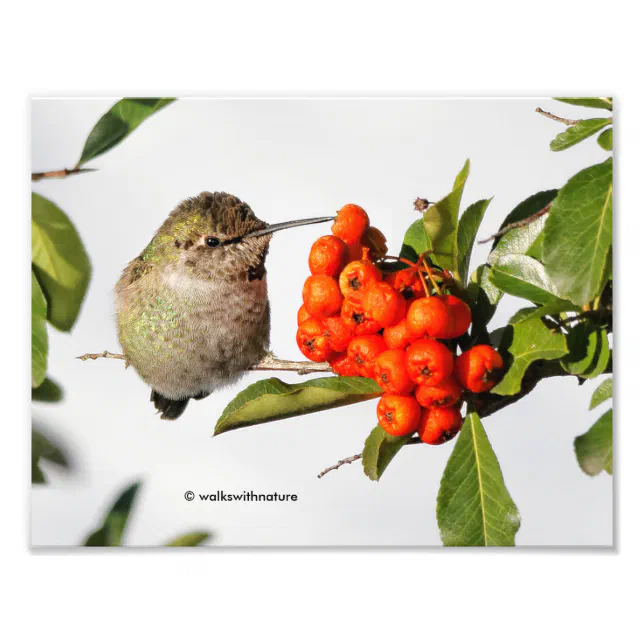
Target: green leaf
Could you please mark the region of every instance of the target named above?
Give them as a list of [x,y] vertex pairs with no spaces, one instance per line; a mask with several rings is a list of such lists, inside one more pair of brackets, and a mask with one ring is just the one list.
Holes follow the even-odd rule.
[[490,271],[490,267],[486,265],[481,265],[471,274],[467,289],[467,298],[471,309],[473,322],[471,332],[471,337],[476,344],[479,340],[486,341],[487,332],[486,328],[493,316],[499,301],[504,293],[495,287],[489,279]]
[[32,451],[31,455],[32,465],[32,484],[45,484],[47,481],[45,476],[40,467],[40,461],[45,460],[58,466],[65,470],[71,469],[69,460],[62,447],[46,436],[42,432],[32,428]]
[[457,239],[456,235],[459,209],[465,183],[469,175],[470,163],[468,159],[456,178],[452,191],[445,197],[436,203],[431,205],[424,214],[425,229],[430,241],[430,257],[434,263],[452,272],[458,279],[458,262]]
[[271,378],[254,383],[238,394],[224,410],[215,427],[214,436],[237,428],[310,413],[351,404],[378,397],[383,393],[374,380],[368,378],[352,377],[325,377],[294,384],[287,384],[276,378]]
[[164,545],[171,547],[194,547],[199,545],[213,536],[208,532],[193,532],[191,533],[187,533],[172,540]]
[[146,119],[176,99],[172,98],[124,98],[116,103],[112,108],[99,119],[86,140],[82,154],[77,166],[80,166],[110,150],[124,139]]
[[75,228],[64,212],[51,202],[38,194],[32,193],[32,256],[33,268],[48,304],[48,319],[57,328],[64,331],[69,331],[75,322],[85,295],[91,274],[91,266],[81,240]]
[[135,482],[124,490],[107,513],[101,526],[95,531],[88,536],[84,544],[86,546],[121,546],[123,537],[141,482]]
[[362,454],[362,461],[364,472],[368,478],[374,481],[379,481],[386,468],[401,448],[409,442],[411,436],[395,437],[384,431],[379,424],[370,433],[365,442]]
[[510,318],[509,323],[513,325],[523,322],[535,319],[540,319],[546,316],[553,316],[566,312],[576,312],[580,309],[570,302],[563,300],[555,300],[547,304],[541,306],[527,307],[519,310]]
[[32,388],[39,387],[45,380],[47,367],[48,345],[48,336],[46,324],[47,312],[47,302],[34,273],[32,269],[32,290],[31,303],[32,307],[31,328],[32,347],[31,352]]
[[417,261],[420,254],[430,249],[430,239],[425,229],[424,220],[420,217],[410,225],[405,234],[401,251],[399,256],[413,262]]
[[505,255],[529,255],[535,246],[539,244],[548,214],[540,217],[527,225],[517,228],[511,230],[501,237],[495,247],[489,254],[487,262],[492,266],[496,265]]
[[443,543],[447,546],[514,546],[516,533],[520,526],[520,514],[506,487],[498,461],[477,413],[470,413],[466,418],[443,474],[437,499],[437,518]]
[[598,119],[590,119],[582,120],[568,128],[563,132],[557,135],[555,139],[550,144],[551,151],[561,151],[569,148],[588,138],[613,122],[611,118],[605,119]]
[[32,401],[41,402],[46,402],[48,403],[61,401],[63,397],[63,390],[55,381],[49,378],[47,378],[36,388],[32,388]]
[[603,163],[587,168],[571,178],[561,190],[553,203],[544,230],[543,257],[546,270],[562,297],[581,306],[593,300],[599,293],[604,279],[607,260],[612,244],[612,158]]
[[556,97],[555,100],[569,104],[592,108],[606,109],[612,111],[613,107],[613,99],[608,97],[598,98],[585,97],[579,98],[568,98]]
[[603,381],[597,388],[593,393],[591,399],[589,409],[591,410],[595,408],[604,402],[612,397],[612,376]]
[[547,360],[560,358],[568,352],[566,340],[562,333],[552,333],[543,323],[540,319],[534,319],[509,327],[508,337],[503,340],[509,345],[508,352],[511,357],[511,363],[508,368],[503,379],[492,389],[492,393],[500,395],[514,395],[520,391],[523,377],[528,367],[536,360]]
[[581,469],[590,476],[594,476],[605,470],[609,474],[613,474],[612,453],[612,421],[613,409],[604,413],[591,428],[588,432],[575,438],[574,443],[575,452]]
[[[558,190],[549,190],[536,193],[517,205],[506,217],[502,223],[499,229],[500,230],[510,225],[524,220],[529,217],[538,213],[550,203],[553,201],[557,194]],[[522,228],[516,228],[506,233],[503,237],[495,239],[492,248],[494,250],[504,238],[510,235],[509,240],[513,240],[516,235],[518,235]],[[525,250],[517,252],[527,252]],[[514,252],[509,250],[508,252]]]
[[562,367],[571,374],[589,379],[597,376],[604,372],[610,358],[610,348],[606,330],[590,324],[578,324],[571,328],[566,338],[569,352],[561,361]]
[[613,128],[609,128],[600,134],[597,141],[601,148],[607,151],[612,151],[613,147]]
[[466,285],[468,276],[471,254],[474,242],[484,215],[492,199],[478,201],[467,208],[459,220],[457,226],[457,259],[458,271],[463,285]]
[[496,287],[505,293],[529,300],[536,303],[547,304],[560,300],[554,284],[547,275],[544,266],[536,260],[525,255],[513,254],[508,254],[501,256],[491,269],[489,279]]

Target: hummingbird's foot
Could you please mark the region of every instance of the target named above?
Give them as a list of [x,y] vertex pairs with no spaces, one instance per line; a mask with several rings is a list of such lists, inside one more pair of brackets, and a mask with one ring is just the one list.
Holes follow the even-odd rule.
[[188,405],[189,399],[181,400],[171,400],[165,397],[157,391],[152,390],[150,400],[154,403],[155,407],[161,415],[161,419],[168,420],[175,420],[180,417]]

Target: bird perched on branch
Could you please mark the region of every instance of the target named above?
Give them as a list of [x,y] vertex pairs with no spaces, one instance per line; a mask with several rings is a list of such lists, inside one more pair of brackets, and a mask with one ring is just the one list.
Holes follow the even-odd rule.
[[272,233],[292,227],[329,221],[334,217],[315,218],[269,225],[257,218],[249,206],[234,196],[221,192],[203,192],[199,196],[183,201],[172,211],[144,251],[125,268],[115,290],[119,339],[127,360],[152,389],[151,399],[163,419],[174,420],[182,414],[190,399],[203,399],[217,389],[235,382],[250,367],[261,359],[268,349],[270,316],[267,292],[265,262]]

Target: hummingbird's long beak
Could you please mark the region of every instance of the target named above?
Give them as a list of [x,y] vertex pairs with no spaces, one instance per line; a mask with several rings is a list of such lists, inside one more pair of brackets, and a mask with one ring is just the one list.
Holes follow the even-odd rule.
[[335,217],[319,217],[317,218],[311,218],[286,222],[270,225],[263,229],[254,231],[247,234],[243,235],[243,239],[267,235],[282,230],[295,227],[314,224],[322,223],[331,221],[335,219]]

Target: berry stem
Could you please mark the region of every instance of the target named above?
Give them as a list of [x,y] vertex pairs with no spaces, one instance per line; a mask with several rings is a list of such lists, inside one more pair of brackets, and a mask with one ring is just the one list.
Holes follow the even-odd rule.
[[422,261],[424,266],[427,272],[429,278],[432,283],[433,286],[438,295],[442,295],[442,292],[440,287],[437,283],[434,278],[431,270],[428,265],[426,261],[423,256]]

